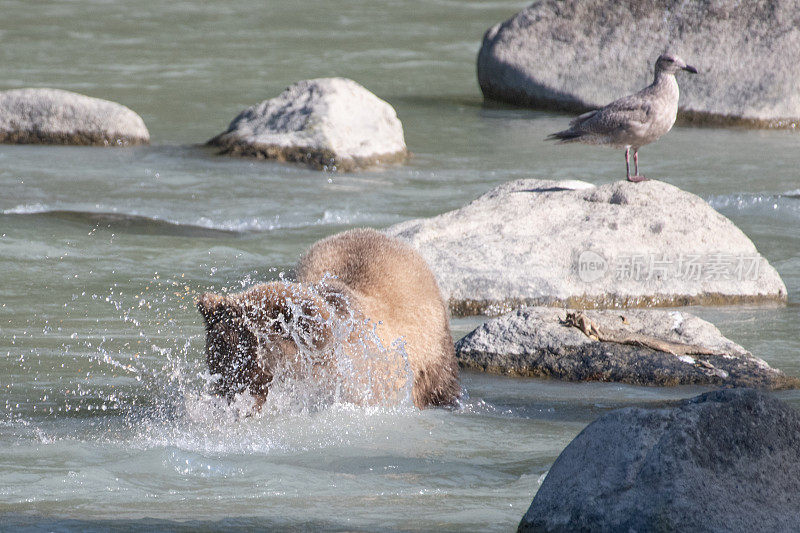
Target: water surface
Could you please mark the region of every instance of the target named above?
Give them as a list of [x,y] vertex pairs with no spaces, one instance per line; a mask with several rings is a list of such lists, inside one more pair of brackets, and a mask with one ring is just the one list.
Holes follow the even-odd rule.
[[[522,8],[526,2],[400,1],[378,5],[373,2],[205,2],[108,1],[36,2],[0,0],[1,90],[33,86],[58,87],[120,102],[140,113],[151,131],[152,146],[116,149],[0,145],[0,507],[0,526],[69,530],[151,527],[158,529],[286,528],[290,529],[507,530],[515,527],[557,454],[587,423],[614,407],[655,404],[700,393],[704,388],[651,388],[609,384],[575,384],[464,373],[465,397],[459,409],[418,411],[410,407],[361,409],[340,405],[324,411],[295,411],[242,420],[204,395],[203,325],[192,301],[201,291],[240,288],[288,272],[301,252],[318,238],[355,226],[384,226],[457,208],[496,185],[516,178],[581,179],[600,185],[622,177],[623,153],[601,148],[547,145],[542,138],[566,125],[569,116],[483,104],[473,70],[483,31]],[[643,172],[701,196],[745,231],[787,282],[789,306],[692,308],[750,351],[790,374],[800,376],[798,324],[800,317],[800,137],[789,132],[678,128],[640,153]],[[406,165],[354,174],[326,174],[284,164],[218,157],[200,144],[222,130],[242,108],[274,95],[296,80],[333,75],[351,77],[396,107],[413,157]],[[453,320],[455,336],[464,335],[484,319],[477,317]],[[797,392],[780,394],[800,406]]]

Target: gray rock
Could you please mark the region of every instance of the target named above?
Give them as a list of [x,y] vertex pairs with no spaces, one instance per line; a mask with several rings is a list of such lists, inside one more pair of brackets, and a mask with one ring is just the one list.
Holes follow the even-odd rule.
[[551,181],[527,179],[509,182],[493,189],[464,207],[429,219],[410,220],[388,228],[387,232],[413,244],[430,264],[454,315],[499,314],[524,305],[564,305],[577,308],[598,307],[629,307],[704,304],[713,305],[733,303],[771,301],[786,302],[787,294],[784,282],[741,231],[699,197],[662,182],[654,181],[639,183],[619,182],[596,186],[580,181]]
[[685,531],[708,532],[748,531],[796,531],[800,520],[800,413],[767,394],[746,389],[715,391],[660,409],[625,408],[611,412],[586,427],[564,450],[552,466],[519,526],[519,531]]
[[797,380],[790,378],[723,336],[715,326],[687,312],[644,309],[585,311],[586,316],[603,331],[623,331],[631,337],[646,335],[670,342],[699,346],[713,353],[686,355],[676,355],[644,346],[592,340],[579,329],[563,324],[567,310],[542,307],[527,307],[488,321],[455,343],[458,362],[463,368],[508,375],[547,377],[573,381],[603,381],[662,386],[685,385],[745,386],[767,388],[783,388],[795,385]]
[[47,144],[125,146],[149,143],[149,133],[141,117],[125,106],[112,102],[58,89],[37,88],[0,91],[0,142],[12,144]]
[[234,119],[227,130],[209,141],[209,145],[221,147],[221,154],[248,156],[266,159],[304,163],[318,169],[345,171],[377,164],[402,161],[407,155],[402,126],[393,108],[357,83],[346,78],[323,78],[297,82],[278,96],[246,109]]
[[485,97],[521,105],[578,112],[599,107],[648,85],[653,79],[653,62],[665,49],[677,54],[698,69],[699,75],[680,79],[681,105],[679,118],[700,123],[737,123],[758,127],[796,127],[800,122],[800,36],[800,0],[761,0],[743,3],[738,1],[671,0],[650,3],[631,0],[620,2],[569,0],[543,0],[534,3],[507,21],[496,25],[486,32],[478,58],[478,80]]

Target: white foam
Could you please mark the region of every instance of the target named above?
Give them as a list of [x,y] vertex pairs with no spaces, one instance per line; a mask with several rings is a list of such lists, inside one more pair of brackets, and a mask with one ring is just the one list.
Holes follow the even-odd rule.
[[40,203],[36,203],[34,204],[28,204],[20,205],[3,211],[3,214],[9,215],[14,214],[31,214],[44,213],[50,211],[51,209],[45,205]]
[[734,210],[742,212],[754,212],[758,214],[773,216],[788,216],[800,218],[800,202],[796,202],[800,195],[800,190],[778,194],[741,194],[712,196],[707,199],[708,203],[715,209],[719,211],[729,211]]
[[321,217],[311,220],[292,220],[276,215],[270,218],[252,217],[234,219],[216,220],[206,216],[198,218],[191,224],[210,229],[239,232],[262,232],[286,229],[297,229],[316,226],[346,226],[359,224],[378,225],[398,221],[397,217],[389,217],[375,213],[363,213],[359,211],[341,210],[325,210]]

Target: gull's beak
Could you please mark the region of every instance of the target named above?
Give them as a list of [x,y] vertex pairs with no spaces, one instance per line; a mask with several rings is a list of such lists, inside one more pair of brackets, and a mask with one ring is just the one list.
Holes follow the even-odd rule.
[[694,74],[697,74],[698,72],[696,68],[692,66],[688,65],[685,65],[682,70],[684,70]]

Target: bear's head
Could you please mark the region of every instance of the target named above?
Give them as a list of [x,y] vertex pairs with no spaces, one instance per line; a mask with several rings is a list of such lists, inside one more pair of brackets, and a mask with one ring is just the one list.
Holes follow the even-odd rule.
[[285,371],[302,358],[306,364],[325,365],[325,346],[332,337],[330,322],[333,306],[312,286],[283,282],[273,282],[254,286],[242,293],[225,295],[205,293],[197,301],[198,309],[205,319],[206,329],[206,360],[211,375],[218,375],[214,391],[230,400],[238,393],[249,392],[255,399],[258,407],[263,403],[276,372]]

